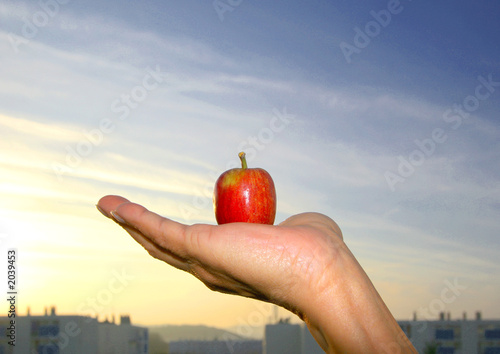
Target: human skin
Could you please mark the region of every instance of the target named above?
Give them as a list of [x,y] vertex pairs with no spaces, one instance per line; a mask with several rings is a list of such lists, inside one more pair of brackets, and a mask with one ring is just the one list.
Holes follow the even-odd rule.
[[417,353],[401,329],[366,274],[344,242],[340,228],[332,219],[320,213],[305,213],[292,216],[277,226],[246,223],[232,223],[221,225],[198,224],[186,225],[161,216],[120,196],[105,196],[96,204],[101,213],[119,224],[154,257],[191,274],[200,280],[211,290],[248,297],[276,304],[290,310],[304,320],[320,346],[328,353]]

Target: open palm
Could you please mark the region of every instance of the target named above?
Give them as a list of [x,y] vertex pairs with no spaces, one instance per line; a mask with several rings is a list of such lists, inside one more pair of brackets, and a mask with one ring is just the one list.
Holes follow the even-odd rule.
[[325,274],[326,267],[335,261],[337,249],[343,246],[342,235],[336,223],[326,216],[316,213],[306,213],[293,216],[277,226],[243,223],[234,223],[217,226],[205,224],[185,225],[160,216],[119,196],[108,196],[101,199],[98,204],[103,213],[116,221],[155,258],[162,260],[175,267],[191,273],[198,278],[212,290],[240,295],[276,303],[301,315],[296,303],[297,297],[306,290],[313,292],[327,283],[330,279],[321,279]]
[[102,213],[119,224],[154,257],[195,276],[212,290],[249,297],[275,303],[295,313],[306,322],[311,332],[321,346],[329,353],[344,352],[377,353],[395,349],[399,352],[416,352],[394,319],[368,277],[343,241],[342,233],[336,223],[325,215],[314,213],[305,213],[292,216],[277,226],[246,223],[233,223],[221,225],[196,224],[186,225],[161,216],[118,196],[106,196],[101,199],[97,206]]

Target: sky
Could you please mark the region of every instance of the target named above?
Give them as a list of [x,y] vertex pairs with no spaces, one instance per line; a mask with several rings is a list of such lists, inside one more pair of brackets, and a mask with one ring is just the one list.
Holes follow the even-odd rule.
[[[480,310],[485,318],[500,318],[500,216],[500,86],[499,3],[483,1],[312,1],[136,1],[18,0],[0,2],[0,248],[5,269],[8,249],[17,249],[17,313],[43,314],[45,308],[56,306],[58,313],[98,316],[100,320],[128,313],[137,324],[202,324],[249,329],[265,324],[273,314],[272,306],[252,300],[212,292],[192,277],[153,258],[116,225],[102,217],[94,207],[101,196],[116,193],[182,223],[215,223],[212,202],[213,183],[222,172],[238,165],[238,152],[246,151],[249,166],[265,168],[274,178],[278,197],[277,223],[296,213],[315,211],[328,215],[340,225],[346,241],[397,319],[436,319],[440,312],[449,312],[452,318],[472,317]],[[4,271],[0,280],[6,294],[7,276]],[[10,305],[5,300],[0,306],[6,314]],[[281,317],[293,316],[282,309]]]

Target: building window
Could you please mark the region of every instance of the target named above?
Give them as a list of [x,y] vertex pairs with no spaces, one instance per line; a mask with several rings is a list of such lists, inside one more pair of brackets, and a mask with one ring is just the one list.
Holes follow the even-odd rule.
[[485,339],[491,340],[495,340],[500,339],[500,329],[486,329],[484,333]]
[[43,325],[45,326],[40,326],[39,329],[38,335],[41,337],[54,337],[58,335],[59,333],[59,329],[58,325]]
[[486,347],[484,351],[484,354],[500,354],[500,347]]
[[453,329],[436,329],[435,335],[435,339],[438,340],[453,340],[454,338],[454,333]]
[[59,324],[57,321],[35,320],[31,322],[31,337],[56,337],[59,333]]
[[438,347],[436,353],[439,354],[454,354],[455,350],[455,348],[453,347]]
[[59,354],[60,352],[59,348],[57,345],[51,344],[39,344],[37,347],[37,353],[44,354]]
[[34,339],[32,338],[30,347],[31,349],[30,353],[45,354],[59,354],[60,350],[59,345],[55,339],[51,338],[46,338]]

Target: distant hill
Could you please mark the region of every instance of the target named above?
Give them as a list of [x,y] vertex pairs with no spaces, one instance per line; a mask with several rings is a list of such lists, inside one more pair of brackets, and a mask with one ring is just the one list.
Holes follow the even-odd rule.
[[231,340],[235,341],[240,340],[251,340],[255,338],[244,337],[227,330],[201,325],[159,325],[157,326],[149,326],[150,335],[158,336],[164,342],[187,340],[202,340],[206,341],[219,340]]
[[149,353],[152,354],[166,354],[169,352],[169,348],[168,343],[164,342],[161,338],[159,334],[155,333],[150,333],[149,336]]
[[257,326],[253,326],[245,324],[242,324],[238,325],[226,328],[227,332],[228,331],[244,337],[255,340],[263,340],[264,336],[265,329],[265,325]]

